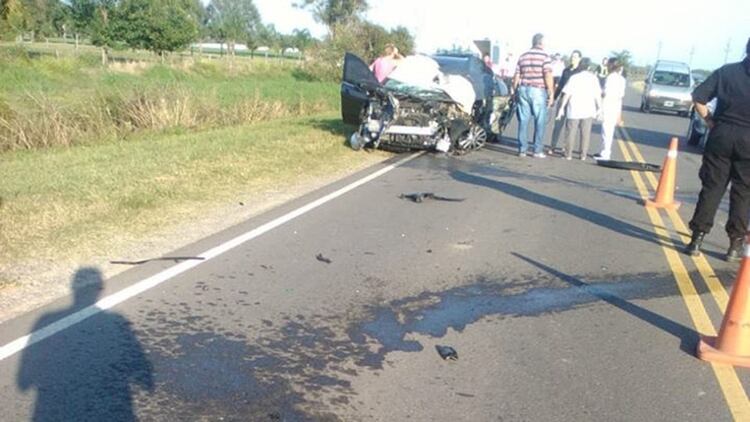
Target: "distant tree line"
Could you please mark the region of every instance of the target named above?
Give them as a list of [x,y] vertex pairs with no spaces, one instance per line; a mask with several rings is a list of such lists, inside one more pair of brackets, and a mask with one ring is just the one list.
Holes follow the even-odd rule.
[[213,41],[226,44],[228,55],[234,55],[236,45],[244,45],[251,49],[261,46],[277,49],[294,48],[304,51],[313,48],[320,50],[349,50],[373,59],[388,42],[396,43],[403,52],[410,53],[414,46],[413,36],[403,27],[388,30],[364,20],[362,15],[368,8],[367,0],[300,0],[294,6],[310,11],[315,19],[330,30],[325,40],[316,40],[307,29],[296,29],[290,34],[280,34],[273,24],[264,24],[253,0],[211,0],[205,7],[200,0],[0,0],[0,38],[10,39],[21,37],[33,40],[42,40],[55,37],[85,39],[102,49],[104,59],[108,50],[118,48],[146,49],[160,55],[181,50],[198,41]]

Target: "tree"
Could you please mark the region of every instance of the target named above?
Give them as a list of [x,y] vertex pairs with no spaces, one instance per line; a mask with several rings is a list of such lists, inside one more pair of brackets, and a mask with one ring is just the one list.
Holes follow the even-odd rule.
[[289,46],[298,48],[299,50],[304,51],[306,50],[315,44],[315,40],[308,29],[293,29],[291,36],[288,40]]
[[[102,60],[102,64],[106,66],[108,59],[108,50],[115,45],[118,39],[117,34],[116,9],[116,0],[95,0],[93,15],[87,25],[87,31],[90,36],[92,44],[101,47]],[[82,22],[77,25],[84,25],[86,22]]]
[[360,23],[357,38],[361,40],[362,43],[359,49],[362,57],[369,61],[371,61],[378,57],[383,50],[386,44],[390,42],[389,38],[389,34],[387,30],[381,26],[367,21]]
[[75,33],[80,34],[90,35],[98,6],[98,2],[95,0],[71,0],[69,7],[72,25],[72,29]]
[[414,37],[407,28],[402,26],[399,26],[391,30],[389,35],[390,43],[394,44],[398,48],[400,53],[404,55],[414,54],[415,45],[415,41]]
[[271,24],[265,25],[259,24],[257,28],[257,32],[246,40],[246,45],[251,49],[255,48],[262,45],[276,49],[280,48],[283,43],[281,34],[276,30],[275,25]]
[[610,58],[614,58],[619,60],[622,64],[624,69],[628,69],[632,63],[632,54],[627,49],[619,51],[610,51]]
[[331,37],[335,40],[337,31],[339,27],[359,18],[369,7],[367,0],[302,0],[294,5],[300,8],[311,10],[315,20],[327,26]]
[[25,26],[25,14],[23,6],[20,0],[0,0],[0,37],[5,36],[16,35],[26,29]]
[[58,0],[21,0],[22,8],[25,16],[24,29],[32,32],[32,36],[40,35],[39,36],[47,37],[60,34],[67,10],[67,6]]
[[195,4],[192,0],[123,0],[117,9],[118,18],[116,27],[118,36],[130,47],[150,50],[163,57],[165,52],[170,52],[182,49],[197,39],[199,24]]
[[235,44],[241,41],[252,45],[261,24],[260,14],[252,0],[211,0],[207,9],[207,25],[211,34],[216,40],[227,43],[228,51],[230,55],[234,56],[235,52]]

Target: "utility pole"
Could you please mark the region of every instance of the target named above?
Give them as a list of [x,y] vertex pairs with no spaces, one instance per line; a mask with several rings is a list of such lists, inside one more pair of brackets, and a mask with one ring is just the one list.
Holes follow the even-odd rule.
[[729,38],[727,42],[726,46],[724,50],[725,54],[724,60],[724,64],[726,64],[728,61],[729,54],[731,50],[731,38]]
[[694,58],[695,50],[695,46],[694,44],[691,48],[689,55],[689,65],[692,69],[693,56]]
[[657,56],[656,60],[658,61],[659,60],[661,56],[662,47],[662,43],[661,39],[658,43],[657,52]]

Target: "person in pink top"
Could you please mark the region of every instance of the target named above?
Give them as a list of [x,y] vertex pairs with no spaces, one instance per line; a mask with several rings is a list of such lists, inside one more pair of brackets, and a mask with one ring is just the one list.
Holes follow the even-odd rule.
[[386,44],[383,54],[370,65],[370,69],[375,75],[378,82],[382,83],[395,68],[403,57],[400,54],[397,47],[392,44]]

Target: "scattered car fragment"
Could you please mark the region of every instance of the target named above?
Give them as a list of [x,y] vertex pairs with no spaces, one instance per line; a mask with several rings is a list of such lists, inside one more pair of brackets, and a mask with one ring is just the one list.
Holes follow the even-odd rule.
[[164,257],[152,258],[134,261],[116,260],[110,261],[110,264],[119,265],[141,265],[149,262],[156,261],[172,261],[176,263],[179,262],[189,260],[205,260],[205,258],[197,256],[196,257],[190,256],[178,256],[172,257],[166,256]]
[[604,167],[626,170],[644,171],[657,172],[661,172],[661,166],[655,164],[635,162],[624,161],[606,160],[597,160],[597,165]]
[[428,192],[416,192],[418,193],[406,194],[400,194],[398,198],[411,200],[411,201],[416,203],[420,203],[424,201],[424,199],[430,199],[442,201],[457,202],[461,202],[465,200],[465,198],[452,198],[435,195],[434,193]]
[[316,255],[316,259],[321,262],[323,262],[327,264],[331,264],[332,262],[332,260],[323,256],[322,253],[320,253]]
[[435,347],[438,353],[442,359],[447,360],[458,360],[458,355],[457,351],[453,348],[449,346],[436,345]]

